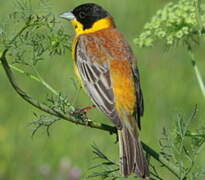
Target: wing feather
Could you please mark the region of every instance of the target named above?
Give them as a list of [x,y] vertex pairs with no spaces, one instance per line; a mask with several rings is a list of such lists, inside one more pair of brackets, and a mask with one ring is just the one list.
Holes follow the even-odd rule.
[[136,115],[138,121],[138,125],[141,130],[141,128],[140,117],[143,116],[144,112],[144,104],[142,91],[140,85],[140,77],[138,69],[134,64],[133,67],[133,72],[134,78],[136,89],[137,104]]
[[111,85],[110,74],[107,64],[102,65],[102,64],[93,63],[92,61],[93,59],[87,55],[86,51],[86,47],[84,41],[79,40],[78,45],[76,49],[76,63],[83,82],[84,86],[91,97],[91,98],[95,105],[111,119],[118,129],[122,128],[121,124],[120,119],[116,110],[115,109],[114,100],[114,96]]

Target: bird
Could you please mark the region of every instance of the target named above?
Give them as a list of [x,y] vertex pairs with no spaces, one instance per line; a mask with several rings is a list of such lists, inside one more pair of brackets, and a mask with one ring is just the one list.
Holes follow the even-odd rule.
[[73,27],[75,34],[72,47],[72,53],[74,61],[74,70],[82,85],[96,107],[104,113],[113,123],[117,129],[119,141],[119,152],[120,156],[119,161],[120,171],[123,177],[127,177],[132,174],[136,174],[140,178],[144,179],[149,178],[149,172],[148,163],[145,157],[139,136],[139,132],[141,128],[140,119],[144,112],[144,106],[139,74],[135,57],[131,48],[121,32],[119,32],[115,23],[114,19],[111,14],[100,5],[93,3],[86,3],[78,6],[72,10],[60,14],[60,17],[70,21]]

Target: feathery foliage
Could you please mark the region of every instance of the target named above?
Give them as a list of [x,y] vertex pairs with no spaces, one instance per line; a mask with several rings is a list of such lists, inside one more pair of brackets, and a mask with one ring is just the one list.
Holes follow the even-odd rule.
[[179,0],[177,3],[171,2],[167,4],[164,8],[157,11],[156,15],[152,17],[151,21],[145,24],[144,31],[140,34],[138,38],[134,39],[134,43],[140,47],[148,47],[153,46],[155,41],[160,40],[167,46],[172,46],[179,43],[179,42],[186,43],[198,42],[199,38],[204,35],[205,31],[205,3],[200,0]]
[[[12,22],[17,27],[24,25],[25,28],[21,34],[14,40],[16,41],[11,41],[10,37],[16,30],[10,30],[5,26],[5,30],[1,30],[0,42],[2,43],[1,49],[10,47],[9,55],[13,61],[11,62],[26,65],[36,65],[40,60],[44,60],[47,54],[51,56],[56,55],[61,55],[65,53],[66,49],[70,49],[70,35],[66,33],[62,25],[57,21],[55,16],[49,12],[45,11],[41,11],[38,7],[35,8],[34,4],[29,1],[17,1],[16,6],[16,11],[12,12],[8,17],[7,21]],[[42,3],[44,2],[40,1]]]

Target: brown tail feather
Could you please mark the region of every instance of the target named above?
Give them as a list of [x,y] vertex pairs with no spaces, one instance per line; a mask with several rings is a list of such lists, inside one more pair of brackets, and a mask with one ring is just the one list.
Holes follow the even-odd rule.
[[131,133],[126,127],[123,127],[122,130],[118,130],[119,139],[120,159],[120,167],[122,175],[126,177],[128,176],[132,173],[136,173],[138,177],[143,178],[148,178],[149,176],[149,171],[147,162],[144,155],[141,143],[137,134],[137,132],[135,132]]

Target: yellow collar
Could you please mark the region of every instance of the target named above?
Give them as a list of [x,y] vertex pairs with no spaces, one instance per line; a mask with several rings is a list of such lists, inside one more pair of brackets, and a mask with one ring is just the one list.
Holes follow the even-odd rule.
[[91,33],[104,29],[110,28],[111,27],[115,27],[114,23],[111,17],[106,17],[108,18],[104,18],[99,20],[95,22],[91,28],[87,29],[84,30],[83,27],[83,25],[78,21],[76,19],[71,21],[72,24],[75,30],[76,35],[78,36],[82,34]]

